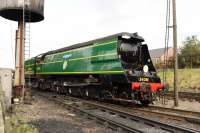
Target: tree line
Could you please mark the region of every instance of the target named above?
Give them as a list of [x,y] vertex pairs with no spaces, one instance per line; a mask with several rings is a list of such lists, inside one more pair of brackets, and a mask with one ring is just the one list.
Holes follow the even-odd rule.
[[183,43],[183,46],[178,50],[180,50],[178,55],[179,67],[182,68],[199,68],[200,66],[200,42],[197,37],[198,36],[190,36],[192,37],[187,37]]
[[[179,68],[200,68],[200,40],[198,40],[197,36],[190,36],[192,37],[187,37],[183,42],[183,44],[180,48],[179,46],[178,53],[178,62]],[[167,68],[173,68],[174,64],[174,60],[175,59],[172,58],[168,59],[167,64]],[[158,62],[160,63],[155,64],[156,68],[158,69],[163,68],[164,65],[163,62]]]

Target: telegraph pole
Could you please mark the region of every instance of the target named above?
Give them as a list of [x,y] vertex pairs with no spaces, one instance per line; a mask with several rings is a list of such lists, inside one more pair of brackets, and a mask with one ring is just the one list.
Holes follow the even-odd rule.
[[178,68],[178,64],[177,49],[177,29],[176,14],[176,0],[171,0],[173,1],[172,5],[173,3],[172,7],[173,5],[173,39],[174,55],[174,106],[178,106],[178,74],[177,70]]

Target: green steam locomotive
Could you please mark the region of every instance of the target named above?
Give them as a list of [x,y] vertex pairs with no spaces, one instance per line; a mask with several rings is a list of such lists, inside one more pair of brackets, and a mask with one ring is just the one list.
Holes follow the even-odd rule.
[[164,89],[164,85],[161,82],[157,74],[150,57],[147,45],[143,43],[144,39],[136,33],[132,33],[121,33],[94,40],[83,43],[81,43],[56,50],[44,53],[25,61],[25,76],[27,83],[30,83],[31,87],[38,88],[44,90],[53,91],[58,93],[62,93],[73,96],[105,100],[118,100],[141,103],[146,105],[154,101],[154,94]]

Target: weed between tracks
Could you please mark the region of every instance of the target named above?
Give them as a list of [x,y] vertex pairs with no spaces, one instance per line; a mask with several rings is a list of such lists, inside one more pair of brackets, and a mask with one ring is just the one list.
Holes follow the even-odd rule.
[[31,125],[27,124],[28,123],[27,119],[21,114],[24,113],[21,105],[17,105],[19,106],[13,106],[12,110],[12,114],[10,114],[8,119],[6,123],[7,132],[10,133],[39,133],[38,130]]

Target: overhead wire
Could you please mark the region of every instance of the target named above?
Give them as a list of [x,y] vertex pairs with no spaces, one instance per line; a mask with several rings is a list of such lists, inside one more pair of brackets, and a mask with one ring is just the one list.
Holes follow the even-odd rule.
[[[167,87],[167,82],[166,84],[167,80],[167,76],[166,72],[167,74],[168,62],[168,52],[169,36],[170,21],[170,17],[171,11],[170,13],[171,7],[171,0],[167,0],[166,11],[166,18],[165,22],[166,20],[165,26],[166,30],[165,28],[165,40],[164,44],[165,42],[164,55],[163,70],[163,75],[162,80],[163,84],[165,84],[166,89]],[[164,94],[165,96],[165,91],[164,91],[160,94],[162,94],[162,104],[165,104],[165,99]]]
[[166,16],[166,26],[165,37],[165,41],[164,56],[163,71],[163,76],[162,80],[163,78],[163,83],[166,84],[166,79],[167,75],[166,74],[168,67],[168,60],[169,62],[168,56],[169,42],[169,34],[170,36],[169,32],[170,24],[171,8],[171,0],[167,0]]

